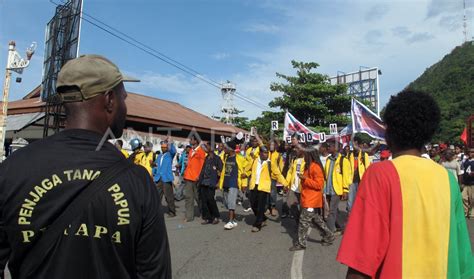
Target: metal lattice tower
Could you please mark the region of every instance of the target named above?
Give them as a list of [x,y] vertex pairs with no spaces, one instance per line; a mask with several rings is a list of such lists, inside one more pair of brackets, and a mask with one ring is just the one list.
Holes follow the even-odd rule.
[[463,18],[463,28],[464,42],[465,44],[468,40],[468,36],[467,25],[466,6],[466,0],[464,0],[463,3],[463,13],[464,11]]
[[234,95],[236,91],[236,88],[234,84],[229,81],[227,81],[227,82],[221,85],[221,93],[223,98],[223,102],[221,107],[221,111],[223,114],[224,123],[231,124],[233,123],[234,116],[238,114],[238,110],[237,109],[234,105]]
[[78,57],[82,6],[82,0],[68,0],[65,4],[57,6],[55,14],[46,26],[45,43],[45,50],[43,70],[43,76],[41,98],[46,104],[45,109],[45,121],[43,133],[44,138],[47,136],[51,128],[54,132],[58,132],[62,122],[64,122],[65,117],[59,97],[56,93],[56,82],[58,74],[62,66],[68,61]]

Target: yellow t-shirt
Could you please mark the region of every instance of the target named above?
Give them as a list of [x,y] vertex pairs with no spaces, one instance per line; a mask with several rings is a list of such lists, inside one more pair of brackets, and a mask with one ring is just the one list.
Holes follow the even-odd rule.
[[120,150],[121,152],[125,157],[125,158],[129,158],[129,155],[127,151],[123,149]]
[[135,156],[134,161],[135,164],[143,166],[145,168],[146,168],[150,175],[152,175],[152,165],[154,157],[154,153],[152,152],[151,152],[147,155],[145,152],[141,151]]

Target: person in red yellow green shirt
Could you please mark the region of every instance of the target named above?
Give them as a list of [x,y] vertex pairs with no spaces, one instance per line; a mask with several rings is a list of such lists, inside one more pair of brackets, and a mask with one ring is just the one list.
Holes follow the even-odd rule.
[[323,237],[321,243],[323,245],[331,245],[335,238],[333,233],[327,226],[323,219],[322,212],[323,203],[324,173],[318,150],[307,145],[304,153],[305,165],[304,172],[297,174],[302,181],[301,186],[301,210],[300,221],[298,227],[298,236],[293,246],[288,250],[293,251],[306,249],[306,240],[308,236],[309,228],[313,220]]
[[190,144],[193,146],[188,155],[188,161],[183,177],[185,184],[184,192],[185,196],[185,210],[186,208],[185,221],[190,222],[194,220],[194,200],[196,200],[199,210],[201,207],[199,200],[199,195],[197,182],[199,178],[202,168],[204,164],[207,153],[207,151],[204,144],[199,142],[195,136],[190,137]]
[[438,128],[441,116],[439,107],[433,98],[425,93],[406,90],[390,98],[383,117],[386,128],[385,135],[388,146],[393,153],[393,160],[373,164],[367,170],[362,179],[337,257],[338,261],[348,266],[347,278],[472,278],[474,274],[474,262],[469,235],[464,217],[459,186],[453,174],[437,163],[421,158],[421,150],[424,144],[430,140]]
[[343,156],[336,151],[335,145],[335,141],[328,141],[328,151],[331,155],[327,159],[325,169],[326,184],[325,188],[325,192],[329,205],[329,214],[327,220],[327,224],[330,230],[335,233],[336,231],[336,226],[341,230],[343,230],[344,225],[338,223],[338,208],[340,200],[347,200],[350,185],[353,177],[350,163],[346,156]]
[[352,183],[349,188],[349,192],[347,206],[347,212],[350,213],[353,203],[355,199],[360,181],[363,176],[365,171],[371,163],[368,155],[365,151],[361,149],[362,145],[362,141],[359,136],[355,136],[353,140],[353,151],[350,151],[348,159],[349,159],[351,166],[351,170],[353,174]]

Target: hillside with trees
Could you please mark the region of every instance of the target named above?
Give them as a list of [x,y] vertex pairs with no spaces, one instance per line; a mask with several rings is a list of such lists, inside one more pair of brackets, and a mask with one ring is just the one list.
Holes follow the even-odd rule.
[[439,131],[433,141],[440,141],[459,142],[459,137],[465,126],[467,117],[474,113],[474,44],[470,42],[457,47],[449,54],[445,56],[442,60],[428,68],[420,77],[408,85],[409,89],[425,92],[432,95],[438,103],[441,109],[442,118]]

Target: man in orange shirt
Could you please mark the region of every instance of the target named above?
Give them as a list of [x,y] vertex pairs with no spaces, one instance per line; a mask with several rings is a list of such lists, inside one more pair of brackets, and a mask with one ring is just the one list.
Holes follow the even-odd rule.
[[190,144],[192,145],[192,149],[188,155],[188,163],[184,173],[185,187],[184,191],[185,195],[185,207],[186,211],[185,216],[185,221],[190,222],[194,220],[194,199],[197,203],[199,209],[200,207],[199,196],[197,182],[205,160],[207,154],[204,145],[200,144],[196,137],[192,136],[190,140]]

